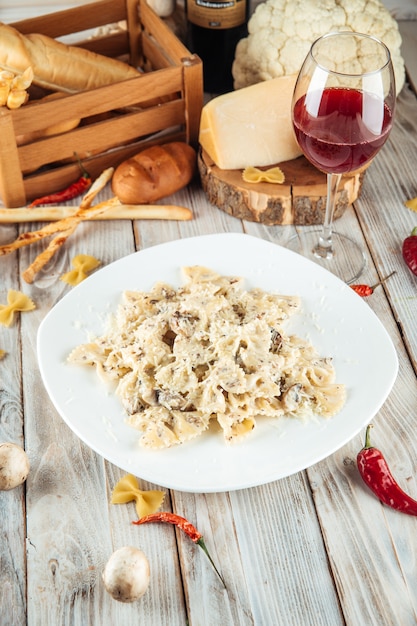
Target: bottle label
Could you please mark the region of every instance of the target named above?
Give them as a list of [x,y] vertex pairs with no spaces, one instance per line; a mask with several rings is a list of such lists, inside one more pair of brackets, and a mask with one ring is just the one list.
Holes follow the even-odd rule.
[[246,20],[246,0],[187,0],[187,18],[189,22],[201,27],[211,29],[227,29],[236,27],[242,25]]

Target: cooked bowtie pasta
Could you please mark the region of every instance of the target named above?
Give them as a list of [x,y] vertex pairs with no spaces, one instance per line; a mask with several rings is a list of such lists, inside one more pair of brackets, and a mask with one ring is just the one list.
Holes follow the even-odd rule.
[[253,430],[259,417],[333,417],[345,403],[345,386],[335,383],[335,373],[331,358],[321,356],[309,341],[285,333],[285,323],[300,307],[299,297],[273,294],[259,289],[245,290],[242,278],[221,276],[203,266],[183,267],[187,283],[177,289],[165,283],[156,283],[150,292],[126,291],[116,313],[110,320],[108,332],[91,343],[80,345],[68,356],[71,363],[94,365],[101,377],[117,382],[116,393],[128,415],[128,423],[142,433],[139,443],[148,448],[164,448],[190,440],[206,431],[213,420],[217,420],[228,443]]

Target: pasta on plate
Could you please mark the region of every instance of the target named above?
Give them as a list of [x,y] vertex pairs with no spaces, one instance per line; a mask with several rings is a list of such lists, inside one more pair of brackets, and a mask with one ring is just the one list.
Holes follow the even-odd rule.
[[310,341],[285,332],[286,323],[300,308],[299,297],[270,293],[257,288],[245,290],[243,278],[222,276],[204,266],[183,267],[186,283],[178,289],[159,281],[149,292],[126,291],[116,313],[110,318],[108,331],[93,341],[76,347],[68,357],[69,363],[95,366],[100,377],[116,382],[116,392],[126,412],[128,423],[141,432],[140,443],[145,447],[159,449],[186,442],[202,434],[216,420],[227,442],[233,442],[252,431],[259,417],[309,419],[315,416],[333,417],[344,405],[346,394],[345,386],[335,382],[335,372],[331,357],[320,356]]

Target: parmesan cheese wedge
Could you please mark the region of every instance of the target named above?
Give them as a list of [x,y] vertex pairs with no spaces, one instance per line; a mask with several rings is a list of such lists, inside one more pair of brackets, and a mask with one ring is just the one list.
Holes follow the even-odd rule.
[[220,169],[242,169],[249,166],[267,166],[296,158],[302,154],[294,134],[291,118],[291,102],[297,75],[292,75],[272,79],[218,96],[210,101],[203,107],[200,124],[199,141],[202,147]]

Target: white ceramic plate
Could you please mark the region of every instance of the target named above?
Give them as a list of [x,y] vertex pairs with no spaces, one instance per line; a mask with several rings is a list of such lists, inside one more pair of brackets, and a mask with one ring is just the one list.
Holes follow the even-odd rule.
[[[45,317],[38,331],[38,360],[44,384],[57,410],[68,425],[86,444],[109,461],[140,478],[167,488],[193,492],[220,492],[256,486],[282,478],[309,467],[336,451],[354,437],[377,413],[393,386],[398,368],[398,360],[390,338],[366,301],[332,274],[291,251],[261,239],[241,234],[219,234],[190,238],[152,247],[120,259],[92,275],[66,295]],[[125,424],[125,416],[119,402],[98,378],[94,369],[66,364],[66,358],[74,347],[103,332],[108,315],[117,308],[123,290],[149,290],[156,281],[163,280],[175,286],[181,285],[180,270],[185,265],[203,265],[223,274],[244,276],[247,288],[256,287],[285,294],[298,294],[302,299],[302,311],[290,323],[289,330],[310,339],[323,356],[333,356],[338,381],[347,385],[347,401],[342,411],[331,420],[313,419],[307,423],[286,419],[259,419],[255,430],[239,444],[226,445],[220,433],[209,432],[188,443],[160,451],[149,451],[138,446],[138,432]]]

